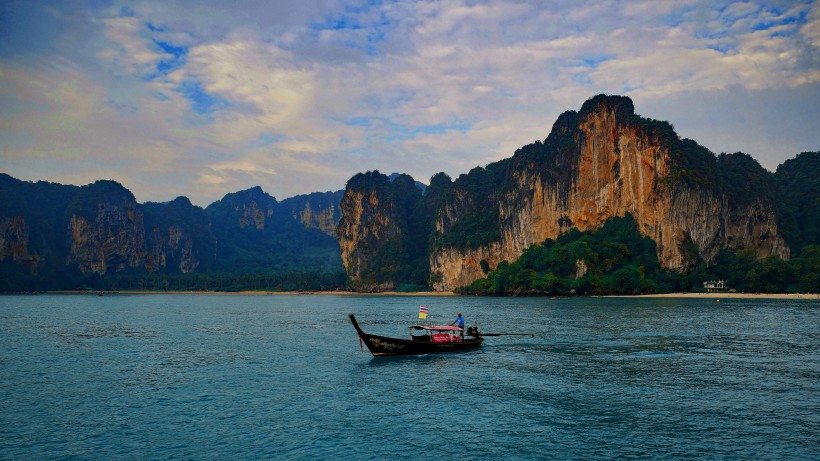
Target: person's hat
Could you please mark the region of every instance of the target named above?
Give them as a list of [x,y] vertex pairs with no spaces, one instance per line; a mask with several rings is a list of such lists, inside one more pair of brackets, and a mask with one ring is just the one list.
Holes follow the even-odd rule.
[[458,312],[457,315],[462,315],[462,313],[460,312]]

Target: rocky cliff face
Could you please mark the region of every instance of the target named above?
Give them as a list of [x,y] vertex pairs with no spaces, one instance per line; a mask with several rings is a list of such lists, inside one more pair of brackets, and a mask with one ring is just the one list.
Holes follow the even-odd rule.
[[147,243],[146,269],[150,272],[177,272],[185,274],[194,272],[201,267],[207,266],[213,256],[215,240],[208,217],[203,209],[194,205],[185,197],[179,197],[173,201],[165,203],[147,203],[143,206],[145,213],[145,223]]
[[[209,271],[244,274],[251,272],[280,273],[322,273],[339,272],[341,263],[334,227],[342,192],[318,193],[286,200],[288,205],[281,204],[258,187],[230,194],[205,209],[194,205],[184,196],[169,202],[138,204],[130,191],[114,181],[100,181],[81,187],[42,182],[26,182],[0,172],[0,264],[0,289],[73,288],[87,282],[82,275],[109,274],[128,270],[128,277],[138,277],[143,273],[182,274]],[[298,203],[297,212],[292,214],[292,206]],[[326,235],[333,226],[333,237]]]
[[307,229],[317,229],[329,236],[336,238],[336,228],[341,218],[341,213],[340,204],[344,191],[317,193],[296,196],[282,201],[280,205],[290,213],[291,218],[299,222]]
[[[555,237],[574,227],[584,231],[601,226],[607,219],[630,213],[637,222],[641,233],[656,241],[659,260],[664,268],[688,272],[699,258],[711,263],[721,250],[755,249],[759,257],[775,256],[786,259],[790,253],[778,225],[773,197],[765,191],[769,174],[744,153],[716,156],[693,141],[679,139],[670,124],[636,116],[630,98],[600,95],[587,101],[579,112],[569,111],[560,116],[546,140],[519,149],[513,157],[475,170],[455,181],[437,201],[432,233],[421,237],[429,240],[429,282],[434,290],[449,291],[483,277],[503,260],[514,261],[530,246]],[[382,208],[385,195],[374,189],[352,191],[349,184],[342,210],[342,224],[338,229],[343,262],[353,278],[371,262],[371,254],[384,243],[381,235],[397,233],[394,216]],[[746,169],[738,178],[725,173],[742,164]],[[750,170],[759,180],[753,186],[743,175]]]
[[191,272],[201,265],[200,251],[204,248],[206,255],[210,236],[210,224],[203,210],[182,197],[165,204],[149,203],[143,206],[137,203],[130,191],[114,181],[98,181],[90,185],[79,187],[40,182],[32,183],[20,181],[6,175],[0,178],[0,196],[7,201],[0,208],[0,260],[10,259],[33,275],[42,272],[53,278],[64,271],[66,266],[74,266],[80,274],[102,274],[119,272],[128,269],[144,268],[149,272]]
[[4,261],[8,259],[24,267],[31,273],[36,275],[38,266],[41,259],[39,255],[35,252],[31,253],[29,247],[29,232],[27,223],[23,216],[15,216],[13,217],[0,217],[0,262]]
[[226,195],[223,199],[208,206],[205,210],[212,224],[213,234],[216,240],[213,253],[215,266],[223,270],[243,272],[280,271],[320,272],[329,271],[338,271],[340,267],[338,244],[335,238],[328,236],[319,229],[305,226],[298,218],[299,212],[305,210],[305,203],[311,203],[312,210],[324,208],[312,205],[314,194],[290,199],[280,202],[257,187],[249,189]]
[[155,272],[174,265],[175,260],[180,259],[178,266],[181,273],[191,273],[198,265],[198,261],[192,257],[192,251],[193,245],[189,236],[186,236],[184,230],[177,226],[172,226],[167,229],[167,233],[158,227],[154,227],[148,234],[148,252],[146,258],[146,269],[150,272]]
[[347,190],[340,204],[343,217],[337,226],[342,262],[357,290],[368,292],[394,289],[394,283],[389,280],[380,280],[375,273],[378,262],[376,249],[397,238],[401,232],[397,224],[394,205],[375,189],[351,187]]
[[[500,240],[476,249],[440,248],[432,252],[430,259],[431,274],[440,274],[433,286],[437,290],[453,290],[485,275],[479,263],[484,260],[493,268],[502,260],[514,261],[530,245],[555,237],[572,227],[585,230],[599,226],[609,218],[630,213],[634,216],[642,233],[656,241],[659,259],[665,268],[683,271],[690,269],[698,256],[710,263],[720,250],[754,248],[760,257],[773,256],[788,258],[789,249],[778,231],[774,204],[762,197],[739,204],[718,187],[687,180],[686,159],[675,161],[683,153],[674,151],[685,147],[651,123],[644,123],[633,114],[631,102],[627,98],[599,97],[588,102],[579,114],[566,114],[556,125],[545,147],[554,151],[541,158],[526,157],[514,158],[510,173],[510,186],[498,200]],[[451,203],[440,212],[436,227],[442,235],[448,231],[447,223],[455,221]],[[571,122],[577,118],[577,129]]]
[[[104,274],[108,272],[118,272],[128,268],[141,267],[145,261],[146,251],[142,209],[136,202],[131,194],[121,186],[106,184],[104,190],[97,186],[98,182],[82,192],[81,205],[70,215],[69,222],[70,248],[67,264],[76,264],[81,273],[93,273]],[[89,216],[89,210],[96,207],[96,212]]]
[[228,194],[221,200],[210,205],[206,210],[208,214],[217,220],[222,228],[229,229],[237,229],[254,228],[262,232],[271,225],[270,221],[274,214],[277,206],[277,201],[258,186],[244,191]]
[[505,254],[500,243],[493,243],[474,249],[467,249],[447,247],[434,252],[430,255],[431,282],[432,288],[436,291],[453,291],[455,288],[468,285],[474,281],[487,275],[482,268],[482,260],[488,268],[496,268],[501,261],[511,260],[511,256]]
[[181,273],[187,274],[193,272],[199,267],[200,263],[194,252],[194,239],[181,227],[175,225],[167,228],[167,233],[156,227],[152,230],[148,240],[150,249],[146,261],[146,269],[150,272],[154,272],[171,267],[176,269]]
[[331,236],[335,235],[336,226],[338,221],[336,217],[339,211],[334,205],[330,205],[330,208],[315,210],[306,202],[304,209],[298,215],[298,219],[305,228],[315,228],[320,230],[324,233]]
[[696,245],[700,254],[708,263],[723,248],[734,249],[756,247],[760,256],[788,257],[788,248],[778,235],[773,203],[758,199],[746,204],[734,203],[719,190],[670,179],[675,168],[669,146],[646,128],[618,119],[609,99],[604,99],[580,121],[578,137],[579,155],[577,174],[564,187],[569,193],[562,195],[558,186],[538,172],[526,169],[513,172],[514,190],[501,201],[502,246],[510,254],[518,254],[530,245],[558,235],[570,224],[583,231],[598,226],[609,218],[630,212],[638,222],[642,233],[657,242],[660,262],[665,268],[685,271],[693,262],[681,250],[689,240]]
[[337,227],[342,262],[350,278],[353,289],[366,292],[382,291],[396,289],[400,283],[415,285],[426,284],[426,280],[418,280],[419,273],[414,270],[416,261],[425,254],[426,247],[416,244],[421,240],[420,233],[422,221],[416,218],[422,198],[421,193],[410,176],[400,175],[392,181],[385,175],[376,171],[354,176],[350,181],[341,202],[342,218]]

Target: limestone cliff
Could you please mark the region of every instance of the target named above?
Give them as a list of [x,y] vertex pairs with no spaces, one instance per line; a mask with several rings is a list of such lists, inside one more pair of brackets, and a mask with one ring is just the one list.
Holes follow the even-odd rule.
[[423,204],[434,209],[427,217],[394,211],[388,207],[389,190],[348,186],[342,208],[342,218],[338,233],[343,262],[354,282],[361,280],[362,268],[373,264],[373,255],[385,251],[387,241],[406,228],[395,220],[431,219],[430,226],[416,224],[418,238],[426,247],[428,283],[434,290],[449,291],[485,276],[502,261],[515,261],[526,248],[575,228],[583,231],[599,227],[610,218],[632,214],[642,234],[655,240],[659,261],[664,268],[686,272],[700,259],[710,264],[721,250],[753,249],[759,257],[775,256],[786,259],[791,255],[778,224],[773,177],[749,156],[741,153],[716,156],[692,140],[680,139],[669,123],[636,116],[631,99],[623,97],[599,95],[587,101],[579,112],[569,111],[560,116],[546,139],[519,149],[513,157],[473,170],[438,190],[438,198],[424,197]]
[[289,213],[291,218],[299,222],[307,229],[317,229],[327,235],[336,238],[336,228],[341,218],[341,213],[340,204],[344,191],[337,191],[335,192],[314,193],[306,195],[301,195],[286,199],[281,202],[281,206]]
[[[290,206],[281,205],[259,187],[229,194],[206,209],[193,205],[183,196],[170,202],[138,204],[130,191],[114,181],[101,181],[82,187],[43,182],[21,181],[0,172],[0,290],[63,289],[96,284],[97,275],[127,272],[109,283],[142,286],[135,280],[149,273],[161,274],[218,273],[299,273],[312,274],[338,272],[342,265],[335,236],[328,235],[342,192],[307,195],[312,215],[292,216]],[[305,202],[298,198],[285,202],[299,204],[299,212],[307,209]]]
[[419,240],[419,221],[414,219],[414,214],[421,199],[421,193],[412,178],[406,175],[401,175],[391,182],[387,176],[375,171],[354,176],[349,182],[341,202],[342,218],[337,227],[342,262],[351,281],[352,288],[358,291],[370,292],[396,289],[399,283],[408,283],[414,280],[412,263],[424,253],[425,249],[416,244]]
[[149,236],[149,252],[146,259],[146,268],[149,272],[153,272],[170,267],[174,267],[181,273],[193,273],[200,263],[199,259],[195,256],[193,239],[180,227],[175,225],[167,228],[164,233],[159,227],[154,227]]
[[[719,160],[692,141],[678,139],[668,124],[637,117],[628,98],[599,96],[588,101],[579,113],[566,113],[558,120],[546,141],[517,152],[509,167],[502,193],[495,198],[498,214],[499,239],[474,248],[441,246],[430,253],[430,267],[436,290],[451,290],[486,275],[479,264],[483,259],[492,269],[501,260],[514,261],[528,246],[556,236],[572,227],[585,230],[599,226],[609,218],[630,213],[635,217],[641,232],[656,241],[659,259],[664,267],[681,271],[690,269],[698,256],[710,263],[720,250],[754,248],[760,257],[773,256],[788,258],[789,250],[778,231],[774,203],[759,192],[743,199],[731,195],[715,172],[720,170]],[[439,235],[446,235],[462,215],[455,210],[462,208],[457,182],[455,195],[440,211],[436,225]]]
[[144,204],[147,244],[146,269],[150,272],[162,271],[167,272],[192,273],[201,268],[210,266],[214,250],[215,240],[208,217],[203,209],[193,205],[187,197],[179,197],[173,201],[165,203],[148,203]]
[[216,240],[213,253],[213,264],[223,270],[242,272],[259,272],[296,271],[312,272],[337,271],[341,268],[337,240],[315,228],[307,228],[293,214],[294,208],[302,210],[305,202],[298,199],[289,199],[285,202],[279,202],[259,187],[254,188],[225,195],[223,199],[208,206],[205,210],[212,224],[213,233]]
[[145,260],[146,249],[142,210],[131,193],[118,184],[111,181],[99,181],[89,186],[84,186],[75,198],[69,210],[69,224],[70,246],[67,264],[76,264],[81,273],[94,273],[103,274],[142,266]]
[[304,209],[299,213],[298,218],[301,223],[307,228],[316,228],[329,235],[335,235],[335,231],[337,223],[336,216],[339,210],[334,206],[332,205],[328,208],[321,210],[314,210],[307,202]]
[[213,219],[219,222],[220,226],[230,230],[235,229],[255,228],[256,230],[263,231],[270,226],[277,204],[276,199],[270,196],[258,186],[250,189],[225,195],[221,200],[210,205],[206,210]]
[[29,272],[36,275],[39,263],[42,258],[35,252],[30,252],[29,245],[29,232],[27,222],[23,216],[15,216],[13,217],[0,217],[0,262],[8,260],[25,267]]

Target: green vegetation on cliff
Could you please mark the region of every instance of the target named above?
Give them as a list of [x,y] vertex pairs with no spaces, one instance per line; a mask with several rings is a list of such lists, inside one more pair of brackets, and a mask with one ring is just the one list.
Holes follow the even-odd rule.
[[452,185],[442,199],[445,214],[450,212],[458,218],[453,222],[447,222],[447,232],[437,235],[436,244],[441,247],[476,248],[498,240],[500,236],[498,200],[499,193],[506,189],[510,168],[510,160],[505,160],[489,164],[485,168],[476,167],[467,174],[461,175]]
[[796,258],[786,261],[772,257],[758,260],[753,250],[735,252],[723,251],[712,266],[707,267],[702,261],[692,273],[684,274],[662,270],[656,256],[655,243],[647,237],[640,237],[632,215],[609,219],[601,228],[586,232],[573,229],[554,240],[549,239],[526,250],[515,263],[503,262],[485,278],[457,290],[460,294],[495,295],[624,295],[697,291],[704,291],[703,282],[714,280],[726,280],[730,288],[738,292],[765,293],[820,293],[820,245],[806,246]]
[[65,211],[67,216],[76,215],[81,217],[89,221],[94,221],[98,215],[102,207],[108,205],[123,206],[130,203],[136,204],[135,198],[131,192],[120,184],[114,181],[108,180],[99,180],[91,184],[80,187],[77,192],[72,198]]
[[459,290],[461,293],[501,295],[522,294],[629,294],[652,293],[668,290],[658,282],[661,269],[657,258],[655,243],[647,237],[639,236],[633,217],[628,214],[624,217],[610,219],[601,228],[587,232],[581,232],[574,228],[556,239],[549,239],[526,250],[518,260],[513,263],[503,262],[484,279],[477,280],[470,285]]
[[714,264],[708,268],[701,264],[693,274],[687,275],[684,279],[705,281],[718,279],[727,280],[731,288],[739,292],[762,293],[820,293],[820,245],[810,245],[802,248],[801,252],[787,261],[772,257],[760,259],[750,250],[734,252],[725,251],[720,254]]
[[777,168],[774,177],[784,198],[784,203],[777,209],[788,211],[788,217],[794,220],[793,225],[796,229],[791,233],[787,235],[787,241],[794,252],[799,251],[804,245],[820,245],[820,151],[815,152],[804,152],[791,159],[786,161]]
[[[45,262],[38,265],[37,272],[42,276],[60,277],[61,268],[58,263],[67,257],[70,241],[62,231],[67,228],[65,216],[69,203],[80,187],[59,184],[42,181],[34,182],[21,181],[6,174],[0,173],[0,218],[24,217],[28,233],[29,252],[37,254]],[[0,278],[31,277],[31,271],[18,266],[8,257],[0,261],[5,267],[6,274],[0,274]]]
[[143,206],[146,235],[150,256],[159,259],[165,258],[165,265],[155,260],[150,261],[150,272],[173,273],[181,271],[184,266],[189,271],[204,272],[215,267],[216,238],[211,230],[211,222],[206,212],[200,207],[194,206],[187,197],[179,197],[172,201],[164,203],[147,202]]
[[341,266],[337,240],[318,229],[307,229],[272,197],[257,187],[226,195],[223,199],[208,206],[205,210],[209,217],[217,243],[215,254],[215,270],[242,273],[305,271],[321,272],[338,270]]

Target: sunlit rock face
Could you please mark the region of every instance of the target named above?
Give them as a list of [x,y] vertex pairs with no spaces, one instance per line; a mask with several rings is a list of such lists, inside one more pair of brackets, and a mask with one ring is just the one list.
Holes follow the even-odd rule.
[[305,195],[301,195],[286,199],[281,202],[281,206],[290,216],[294,220],[300,223],[305,229],[316,229],[331,237],[336,237],[336,228],[341,216],[340,202],[344,191],[334,192],[317,192]]
[[375,292],[396,289],[401,284],[411,283],[418,287],[421,270],[426,274],[426,259],[427,251],[424,238],[426,225],[432,222],[424,218],[425,204],[413,178],[404,174],[390,177],[375,171],[356,175],[349,180],[340,205],[342,217],[337,227],[337,237],[340,247],[342,263],[348,275],[350,286],[354,291]]
[[[547,154],[541,156],[513,158],[510,169],[510,185],[497,197],[499,240],[473,249],[443,247],[430,252],[430,270],[433,289],[448,291],[485,276],[486,265],[493,269],[502,260],[514,261],[530,245],[555,237],[574,226],[583,231],[600,226],[609,218],[630,212],[638,223],[640,232],[656,241],[659,259],[664,268],[682,271],[691,270],[698,256],[710,263],[721,249],[755,249],[759,257],[774,256],[789,258],[789,249],[778,232],[774,204],[762,196],[738,203],[706,181],[700,185],[676,158],[687,154],[674,151],[680,148],[680,140],[673,139],[659,127],[635,116],[630,99],[619,97],[596,97],[585,104],[580,114],[565,113],[556,123],[546,143]],[[435,228],[441,234],[446,234],[459,217],[462,204],[456,196],[439,213]]]
[[336,228],[339,239],[342,261],[357,291],[382,291],[394,288],[393,282],[379,281],[367,275],[375,268],[370,267],[380,262],[375,260],[375,248],[397,237],[401,232],[394,219],[395,209],[392,204],[388,202],[375,190],[348,190],[341,201],[342,219]]
[[320,230],[324,233],[334,237],[337,223],[336,216],[337,211],[336,207],[332,205],[328,208],[325,209],[315,210],[307,204],[303,210],[299,215],[299,221],[307,228],[315,228]]

